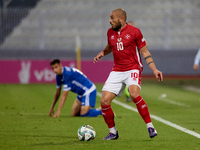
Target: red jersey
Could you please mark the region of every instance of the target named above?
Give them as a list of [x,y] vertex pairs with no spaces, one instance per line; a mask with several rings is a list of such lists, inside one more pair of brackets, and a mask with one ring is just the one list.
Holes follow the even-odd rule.
[[143,65],[141,59],[139,49],[145,46],[146,44],[145,40],[140,30],[140,29],[137,28],[127,24],[120,32],[116,31],[115,31],[111,28],[107,31],[108,45],[110,45],[111,46],[114,58],[114,66],[112,70],[115,71],[126,71],[136,69],[142,70],[143,69]]

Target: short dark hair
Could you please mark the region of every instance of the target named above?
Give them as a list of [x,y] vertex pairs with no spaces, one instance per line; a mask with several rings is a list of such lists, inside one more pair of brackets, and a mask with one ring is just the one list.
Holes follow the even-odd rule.
[[60,60],[59,59],[55,59],[50,62],[50,66],[54,65],[55,64],[60,64]]

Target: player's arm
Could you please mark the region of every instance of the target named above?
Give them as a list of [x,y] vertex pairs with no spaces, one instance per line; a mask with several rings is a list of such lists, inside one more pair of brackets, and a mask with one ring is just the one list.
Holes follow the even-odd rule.
[[163,76],[161,71],[157,70],[157,69],[154,62],[152,57],[146,46],[145,46],[141,48],[140,47],[140,52],[145,60],[147,64],[153,72],[156,77],[156,79],[157,77],[159,81],[163,81]]
[[94,63],[95,63],[102,57],[106,55],[107,55],[112,52],[112,49],[110,45],[107,45],[104,50],[99,53],[94,59]]
[[60,112],[67,98],[68,94],[69,91],[63,91],[59,105],[57,111],[54,115],[53,117],[59,117]]
[[58,100],[60,96],[60,94],[61,88],[57,88],[54,96],[54,100],[53,101],[49,112],[49,116],[54,115],[54,107]]
[[196,72],[199,68],[200,56],[200,49],[199,49],[195,57],[194,62],[193,68]]

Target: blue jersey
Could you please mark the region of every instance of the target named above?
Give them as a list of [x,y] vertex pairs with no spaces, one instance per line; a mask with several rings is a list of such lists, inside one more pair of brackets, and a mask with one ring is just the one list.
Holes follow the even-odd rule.
[[93,84],[82,72],[75,68],[65,67],[63,67],[63,71],[62,75],[58,75],[56,76],[57,88],[61,88],[61,85],[63,85],[63,91],[71,91],[78,94],[78,95],[82,95],[87,91],[93,86]]

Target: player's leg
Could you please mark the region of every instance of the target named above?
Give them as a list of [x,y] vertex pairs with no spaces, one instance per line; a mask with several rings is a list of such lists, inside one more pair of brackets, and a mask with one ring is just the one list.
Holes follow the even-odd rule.
[[130,94],[133,101],[136,105],[139,113],[145,122],[146,124],[151,122],[151,120],[147,105],[146,104],[142,97],[140,95],[140,88],[136,85],[130,85],[129,88]]
[[115,94],[108,91],[104,91],[102,92],[101,107],[102,111],[102,115],[104,118],[105,122],[108,126],[110,133],[104,138],[101,140],[108,140],[117,139],[118,137],[118,133],[115,126],[114,117],[114,113],[111,107],[111,102],[115,97],[116,95]]
[[121,77],[124,76],[119,73],[121,72],[111,72],[102,90],[102,97],[101,102],[102,114],[104,118],[106,124],[108,125],[110,131],[111,132],[107,135],[108,136],[101,140],[107,140],[118,139],[118,133],[115,126],[114,117],[114,113],[111,107],[111,102],[115,97],[116,96],[120,96],[122,93],[125,87],[125,85],[126,84],[122,83],[123,78],[122,80]]
[[115,127],[114,117],[114,113],[111,107],[111,102],[115,97],[116,95],[115,94],[108,91],[103,91],[102,94],[102,98],[100,102],[101,102],[102,116],[103,114],[104,119],[110,130],[110,132],[115,133],[116,133],[116,129],[114,130],[113,130]]
[[80,115],[80,116],[84,117],[89,116],[89,111],[91,107],[92,106],[81,106]]
[[151,120],[147,105],[143,99],[140,95],[140,88],[136,85],[130,85],[129,88],[130,93],[131,97],[133,100],[133,101],[136,105],[139,113],[145,122],[147,124],[151,122]]
[[71,115],[72,117],[76,116],[80,116],[81,104],[81,102],[77,99],[79,98],[76,98],[72,107]]
[[91,117],[97,117],[97,116],[102,114],[102,111],[98,109],[92,109],[91,106],[81,106],[81,112],[80,113],[81,117],[88,117],[86,116]]
[[130,77],[132,77],[127,80],[127,81],[129,85],[129,87],[128,85],[130,95],[133,101],[136,105],[139,113],[147,125],[147,128],[149,132],[150,137],[152,138],[157,135],[157,133],[153,126],[153,124],[152,124],[148,108],[146,103],[140,95],[141,78],[141,73],[137,70],[133,70]]
[[93,109],[90,107],[95,107],[96,101],[96,93],[97,93],[95,85],[94,85],[88,90],[92,92],[89,92],[84,96],[80,98],[79,98],[82,104],[81,103],[81,108],[80,115],[83,117],[88,117],[86,116],[93,117],[97,117],[97,116],[102,114],[102,111],[98,109]]
[[87,116],[91,117],[95,117],[102,114],[102,111],[98,109],[92,109],[91,106],[81,106],[81,103],[77,98],[74,102],[73,106],[72,107],[71,115],[72,117],[76,116],[87,117]]
[[131,102],[131,99],[130,94],[128,90],[127,86],[126,86],[124,91],[126,96],[126,102]]
[[139,113],[145,122],[147,126],[147,130],[148,128],[150,138],[152,138],[156,136],[157,134],[156,130],[155,130],[151,120],[147,104],[146,103],[140,95],[140,88],[136,85],[131,85],[129,86],[129,90],[132,100],[133,98],[133,101],[136,105]]

